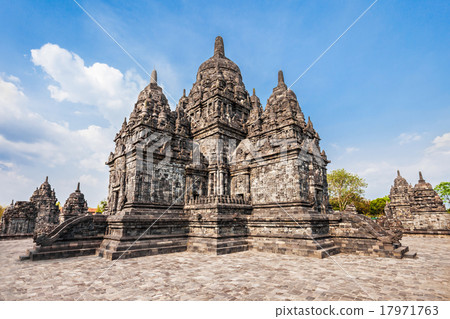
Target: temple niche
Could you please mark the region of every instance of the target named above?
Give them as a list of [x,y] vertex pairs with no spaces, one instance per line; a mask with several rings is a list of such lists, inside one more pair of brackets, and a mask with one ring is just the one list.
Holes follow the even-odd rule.
[[[108,259],[126,258],[185,251],[219,254],[250,250],[324,258],[342,252],[404,258],[409,248],[402,247],[395,235],[384,230],[369,219],[348,213],[333,213],[328,200],[328,187],[326,178],[327,156],[320,146],[320,138],[310,118],[306,120],[295,93],[286,86],[282,70],[274,78],[275,87],[264,109],[254,89],[251,96],[245,87],[239,67],[225,55],[224,41],[220,36],[215,39],[213,55],[200,65],[189,94],[184,91],[174,111],[170,106],[163,90],[158,83],[158,73],[153,69],[149,83],[140,93],[130,115],[114,138],[115,147],[108,157],[109,177],[107,208],[103,216],[74,217],[63,221],[56,230],[39,239],[43,248],[34,250],[26,258],[41,259],[88,254],[85,247],[96,248],[95,254]],[[62,217],[68,216],[68,202],[78,202],[80,193],[74,192],[64,206]],[[83,205],[78,205],[76,216],[80,215]]]
[[421,172],[419,172],[419,179],[417,184],[413,187],[401,176],[399,170],[390,191],[390,201],[385,208],[385,216],[383,220],[391,221],[396,221],[403,234],[414,235],[450,235],[450,214],[448,214],[442,201],[439,196],[434,190],[431,184],[426,182],[423,177]]

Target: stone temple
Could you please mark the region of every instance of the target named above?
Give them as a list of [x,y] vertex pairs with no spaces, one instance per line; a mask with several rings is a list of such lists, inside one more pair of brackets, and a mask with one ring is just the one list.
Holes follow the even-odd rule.
[[109,156],[107,163],[110,173],[106,214],[100,215],[87,215],[79,204],[76,212],[52,230],[36,239],[36,248],[24,257],[34,260],[95,254],[108,259],[126,258],[185,251],[218,254],[225,254],[248,250],[317,257],[321,258],[340,253],[351,253],[402,258],[410,256],[407,247],[403,247],[396,236],[365,217],[346,212],[334,213],[329,205],[326,171],[329,162],[325,153],[320,147],[320,138],[310,119],[306,121],[294,92],[286,86],[282,72],[278,72],[278,79],[264,109],[254,90],[252,96],[247,92],[239,67],[226,57],[222,37],[216,37],[213,56],[200,65],[195,81],[189,93],[184,92],[173,112],[162,89],[158,84],[156,71],[152,72],[150,83],[140,93],[132,111],[115,137],[115,150]]
[[450,235],[450,214],[448,214],[442,201],[431,185],[424,180],[421,172],[419,172],[419,182],[413,187],[401,176],[399,170],[390,191],[390,201],[385,208],[385,218],[387,222],[395,221],[400,222],[399,228],[404,234],[413,235]]
[[57,199],[55,195],[55,190],[51,188],[47,177],[40,187],[36,189],[28,201],[17,201],[6,208],[2,217],[0,237],[9,238],[32,236],[36,229],[48,224],[54,225],[59,223],[59,209],[57,205]]
[[48,181],[48,176],[45,180],[34,192],[28,201],[17,201],[6,208],[1,220],[0,239],[16,239],[22,237],[32,237],[36,238],[48,232],[64,221],[68,218],[87,213],[87,204],[84,199],[84,195],[80,192],[80,187],[79,183],[76,191],[70,195],[62,209],[62,213],[57,205],[57,199],[55,193]]

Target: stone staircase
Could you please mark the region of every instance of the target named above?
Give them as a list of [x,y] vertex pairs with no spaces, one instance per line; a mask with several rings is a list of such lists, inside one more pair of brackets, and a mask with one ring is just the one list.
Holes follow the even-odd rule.
[[34,261],[39,260],[43,260],[60,258],[64,258],[82,256],[94,255],[101,241],[100,241],[81,242],[75,246],[70,247],[70,244],[61,242],[62,243],[55,244],[48,246],[38,246],[33,250],[28,250],[26,255],[18,257],[22,261],[27,259]]
[[[87,215],[78,216],[68,219],[56,227],[47,234],[40,236],[36,239],[36,244],[33,250],[28,250],[26,255],[19,257],[19,260],[41,260],[93,255],[102,242],[103,238],[104,230],[106,226],[106,216],[86,214]],[[89,231],[84,232],[85,229]],[[70,237],[66,235],[71,234]]]
[[325,238],[323,239],[316,239],[313,243],[315,244],[310,246],[316,248],[316,249],[313,253],[315,257],[320,258],[324,258],[332,256],[340,253],[340,248],[334,244],[333,240],[330,238]]
[[91,219],[93,215],[87,214],[80,216],[76,216],[68,219],[56,227],[47,234],[41,238],[37,238],[37,244],[40,245],[49,245],[56,241],[63,232],[65,230],[85,220]]
[[171,253],[187,251],[186,237],[181,238],[156,239],[150,240],[144,239],[136,242],[132,241],[121,242],[108,239],[103,240],[99,248],[95,250],[95,255],[110,260],[115,260],[119,258],[122,259],[138,257]]
[[304,256],[320,258],[325,258],[340,253],[340,248],[334,244],[333,240],[329,236],[324,238],[313,238],[315,240],[303,238],[292,238],[288,239],[282,238],[266,238],[255,240],[258,238],[253,238],[251,248],[253,250],[264,252],[268,252]]

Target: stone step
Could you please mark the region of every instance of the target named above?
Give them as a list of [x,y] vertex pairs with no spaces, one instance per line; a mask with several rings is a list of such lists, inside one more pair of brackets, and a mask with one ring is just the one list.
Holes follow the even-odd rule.
[[28,260],[30,259],[30,255],[28,251],[27,254],[28,255],[25,255],[19,256],[19,260],[21,261]]
[[327,239],[323,240],[317,240],[307,244],[308,247],[316,247],[317,250],[327,249],[328,248],[333,247],[335,246],[334,242],[330,239]]
[[334,246],[323,249],[321,249],[315,252],[318,258],[326,258],[340,253],[340,248],[337,246]]
[[224,248],[232,247],[237,246],[243,246],[247,245],[248,247],[248,241],[246,240],[234,240],[230,241],[219,241],[217,244],[217,249]]
[[182,245],[186,246],[186,239],[184,238],[178,240],[174,239],[162,241],[162,240],[157,241],[153,240],[149,240],[151,241],[145,240],[139,241],[135,243],[133,242],[119,243],[119,246],[111,245],[112,244],[117,244],[117,242],[107,242],[100,245],[99,249],[121,252],[128,250],[151,249],[156,249],[169,247],[174,246],[182,246]]
[[97,241],[70,243],[58,242],[55,244],[47,246],[38,246],[34,251],[34,252],[39,253],[52,252],[66,250],[86,249],[89,248],[98,248],[100,244],[101,241],[97,240]]
[[77,248],[79,249],[66,250],[68,249],[62,250],[51,251],[39,252],[35,252],[33,251],[29,253],[28,258],[21,258],[25,256],[23,256],[19,257],[22,259],[19,260],[23,260],[30,259],[34,261],[37,260],[43,260],[59,258],[65,258],[82,256],[95,255],[96,248]]
[[406,246],[402,246],[397,248],[393,250],[393,256],[400,259],[404,257],[404,256],[409,250],[410,249]]
[[417,258],[417,254],[416,252],[412,252],[408,251],[408,252],[404,254],[403,258],[409,258],[413,259]]
[[235,246],[229,247],[219,248],[216,250],[216,254],[219,255],[228,254],[232,253],[245,251],[249,250],[249,246],[247,245],[238,245],[240,246]]
[[340,248],[337,246],[333,246],[321,249],[316,246],[307,247],[306,245],[300,246],[291,247],[273,247],[256,246],[251,248],[252,250],[264,252],[269,252],[273,253],[294,255],[301,256],[321,258],[324,258],[340,253]]
[[335,246],[335,244],[333,240],[329,238],[324,239],[307,240],[295,240],[287,241],[283,240],[275,241],[270,241],[266,242],[262,241],[256,241],[249,240],[249,244],[253,242],[255,246],[264,246],[273,248],[277,247],[284,247],[288,249],[293,249],[297,250],[298,249],[317,250],[326,249]]
[[100,248],[96,250],[95,255],[110,260],[114,260],[119,258],[124,259],[147,256],[157,255],[162,254],[173,253],[186,251],[186,245],[179,245],[175,246],[171,246],[147,248],[141,248],[133,249],[136,247],[133,247],[129,250],[125,252],[123,251],[107,250]]

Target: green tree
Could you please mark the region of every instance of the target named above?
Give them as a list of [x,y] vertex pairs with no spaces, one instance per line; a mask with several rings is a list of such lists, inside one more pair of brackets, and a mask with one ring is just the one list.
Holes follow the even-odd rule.
[[367,186],[367,183],[361,178],[358,175],[345,171],[345,169],[337,169],[328,174],[327,177],[329,188],[330,199],[337,201],[337,206],[340,211],[343,211],[349,203],[350,203],[358,197],[360,197],[364,194],[364,190]]
[[369,213],[370,217],[377,217],[383,214],[386,203],[390,201],[389,197],[387,196],[384,197],[375,199],[375,200],[370,201],[370,211]]
[[443,201],[445,203],[450,204],[450,182],[442,182],[436,186],[435,187],[434,189],[438,194]]
[[333,210],[337,211],[339,210],[339,206],[338,202],[335,198],[331,198],[330,197],[329,202]]
[[359,196],[355,196],[355,197],[352,201],[355,206],[356,210],[359,213],[357,214],[361,214],[369,216],[370,212],[370,200],[363,198],[365,197]]
[[107,203],[105,199],[101,201],[97,206],[96,213],[103,213],[106,207]]
[[0,220],[2,216],[4,211],[4,210],[7,208],[1,205],[0,206]]

